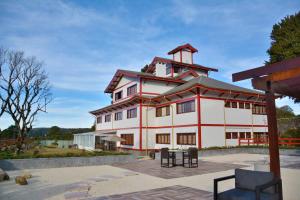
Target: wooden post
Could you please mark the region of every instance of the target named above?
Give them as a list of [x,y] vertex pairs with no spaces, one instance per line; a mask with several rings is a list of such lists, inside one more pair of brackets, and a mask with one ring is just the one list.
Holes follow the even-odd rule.
[[279,157],[278,136],[277,123],[276,114],[275,97],[271,87],[271,85],[270,81],[267,82],[266,101],[267,113],[268,125],[269,145],[270,165],[270,171],[273,172],[276,177],[280,177],[280,161]]

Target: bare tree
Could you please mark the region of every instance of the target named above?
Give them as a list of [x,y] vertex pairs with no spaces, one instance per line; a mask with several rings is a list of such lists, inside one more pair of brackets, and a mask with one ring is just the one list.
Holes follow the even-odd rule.
[[1,88],[6,99],[5,103],[3,103],[4,111],[10,115],[18,129],[18,138],[17,147],[19,153],[22,146],[26,135],[31,129],[38,113],[41,112],[46,112],[47,106],[51,101],[51,93],[47,74],[43,69],[43,63],[39,62],[35,57],[24,57],[24,52],[11,51],[7,53],[6,59],[7,67],[7,72],[2,74],[0,77],[1,82],[5,83]]

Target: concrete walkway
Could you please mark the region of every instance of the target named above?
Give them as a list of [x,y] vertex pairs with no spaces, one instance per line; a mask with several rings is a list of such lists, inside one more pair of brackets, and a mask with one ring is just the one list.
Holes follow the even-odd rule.
[[[22,171],[9,171],[12,180],[0,183],[0,199],[24,200],[55,199],[113,199],[133,196],[140,197],[141,193],[156,194],[158,200],[160,194],[165,190],[170,192],[179,188],[188,193],[202,194],[205,198],[210,199],[210,195],[213,190],[213,179],[219,177],[233,174],[233,169],[226,168],[220,171],[209,171],[204,174],[200,174],[170,178],[163,178],[159,176],[151,175],[126,169],[121,166],[111,166],[106,165],[102,166],[77,167],[61,168],[41,169],[27,170],[32,173],[33,178],[28,180],[29,184],[25,186],[14,185],[14,177],[21,174]],[[286,200],[298,200],[300,195],[300,170],[297,166],[300,162],[300,157],[285,156],[281,158],[286,164],[282,171],[284,198]],[[253,163],[263,163],[267,158],[265,155],[249,154],[235,154],[231,155],[215,156],[201,158],[201,160],[208,162],[213,162],[222,165],[222,163],[242,165],[246,168],[253,169]],[[231,180],[221,184],[220,191],[234,187],[234,182]],[[190,196],[189,199],[194,199]]]

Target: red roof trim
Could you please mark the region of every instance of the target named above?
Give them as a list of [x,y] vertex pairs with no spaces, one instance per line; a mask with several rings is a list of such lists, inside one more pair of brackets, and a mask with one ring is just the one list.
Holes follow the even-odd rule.
[[218,69],[207,67],[197,64],[191,64],[179,62],[170,59],[158,57],[155,57],[151,63],[150,66],[146,72],[151,73],[155,69],[155,65],[157,62],[170,63],[170,64],[182,66],[194,69],[198,69],[208,71],[213,71],[218,72]]
[[168,55],[174,54],[179,51],[183,49],[188,49],[193,53],[198,52],[198,50],[188,43],[177,47],[169,52],[168,51]]
[[191,70],[187,71],[181,74],[180,76],[176,77],[176,79],[182,79],[188,76],[189,75],[191,75],[195,77],[199,77],[199,76],[194,70]]
[[162,77],[158,77],[153,75],[149,75],[137,74],[122,70],[117,70],[117,71],[107,87],[104,92],[107,93],[112,93],[115,88],[117,84],[123,76],[132,77],[140,77],[151,80],[155,80],[169,82],[182,83],[186,82],[182,80],[173,79],[175,78]]

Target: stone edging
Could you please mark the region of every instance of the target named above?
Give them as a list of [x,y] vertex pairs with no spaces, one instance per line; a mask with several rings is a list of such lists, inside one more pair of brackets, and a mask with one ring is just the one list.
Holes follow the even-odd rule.
[[74,157],[52,158],[43,158],[21,159],[12,159],[0,160],[0,167],[4,170],[12,170],[33,169],[53,168],[66,167],[76,167],[83,166],[102,165],[106,165],[116,163],[129,162],[137,159],[134,155],[116,155],[114,156],[105,156],[83,157]]

